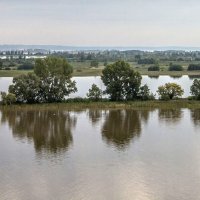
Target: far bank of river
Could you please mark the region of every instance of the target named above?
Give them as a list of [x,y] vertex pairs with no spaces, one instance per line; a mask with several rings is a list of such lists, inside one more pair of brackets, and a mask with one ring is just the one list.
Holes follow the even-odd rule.
[[[162,71],[147,71],[147,69],[139,68],[134,68],[134,70],[139,72],[141,75],[156,76],[164,76],[162,75],[169,76],[182,76],[186,75],[191,76],[200,76],[200,70],[196,71],[188,71],[185,69],[182,71],[169,71],[166,69]],[[103,67],[95,68],[91,68],[87,67],[89,68],[78,69],[74,69],[72,76],[77,77],[77,76],[81,77],[90,76],[101,76]],[[30,72],[34,72],[31,70],[0,70],[0,77],[14,77],[18,76],[22,74],[26,74]]]
[[[152,77],[144,75],[142,77],[142,85],[147,84],[149,87],[152,93],[156,94],[156,92],[159,86],[169,82],[174,82],[180,85],[184,89],[184,93],[183,97],[185,98],[189,96],[190,96],[190,88],[192,84],[195,77],[191,77],[186,75],[180,77],[162,76],[154,76]],[[74,93],[69,96],[70,98],[79,97],[86,97],[87,91],[91,88],[92,84],[95,84],[104,91],[105,87],[101,80],[100,76],[88,76],[86,77],[73,77],[72,79],[76,81],[78,92]],[[0,91],[8,91],[8,88],[11,83],[12,85],[12,77],[0,77]]]

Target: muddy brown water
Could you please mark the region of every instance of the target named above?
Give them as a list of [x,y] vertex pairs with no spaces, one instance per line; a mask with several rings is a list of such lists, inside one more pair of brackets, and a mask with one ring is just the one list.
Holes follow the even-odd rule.
[[13,110],[8,109],[0,111],[0,199],[30,200],[61,199],[78,200],[82,199],[89,200],[162,200],[179,200],[198,199],[200,194],[200,110],[179,109],[169,110],[156,109],[152,110],[85,110],[79,111],[57,110],[37,110],[31,109]]

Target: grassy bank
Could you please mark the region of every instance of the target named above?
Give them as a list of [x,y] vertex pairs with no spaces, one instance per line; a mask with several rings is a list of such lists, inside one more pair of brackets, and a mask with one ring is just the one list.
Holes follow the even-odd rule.
[[62,103],[42,104],[35,104],[27,105],[29,104],[20,105],[16,105],[6,106],[0,105],[0,109],[13,110],[21,110],[19,109],[26,110],[44,110],[48,109],[53,110],[61,110],[65,109],[70,110],[94,109],[156,109],[154,108],[163,109],[175,109],[179,108],[200,109],[200,101],[179,100],[167,101],[161,101],[155,100],[153,101],[141,101],[121,102],[84,102]]

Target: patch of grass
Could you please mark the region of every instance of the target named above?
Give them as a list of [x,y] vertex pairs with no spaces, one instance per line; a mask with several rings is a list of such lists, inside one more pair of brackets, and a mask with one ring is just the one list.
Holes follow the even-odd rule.
[[193,109],[200,108],[200,101],[191,100],[187,100],[181,99],[182,100],[162,101],[157,100],[151,101],[140,101],[120,102],[111,102],[107,101],[103,102],[92,102],[88,101],[82,102],[68,102],[62,103],[42,104],[30,104],[16,105],[6,106],[0,105],[0,110],[8,110],[6,109],[13,110],[22,110],[20,109],[27,110],[61,110],[65,109],[70,110],[94,109],[153,109],[157,108],[162,109],[169,109],[186,108]]
[[14,77],[18,76],[22,74],[26,74],[30,72],[34,72],[31,70],[0,70],[0,77]]

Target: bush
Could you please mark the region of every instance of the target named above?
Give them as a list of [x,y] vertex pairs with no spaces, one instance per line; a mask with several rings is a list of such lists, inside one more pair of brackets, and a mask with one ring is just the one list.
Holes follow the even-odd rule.
[[148,69],[148,71],[160,71],[160,67],[158,66],[150,66]]
[[155,97],[151,92],[150,94],[150,90],[148,86],[147,85],[146,83],[145,85],[140,87],[140,90],[138,95],[139,99],[144,100],[154,100],[155,98]]
[[200,70],[200,64],[191,64],[189,65],[187,70],[190,71]]
[[5,70],[11,70],[11,68],[10,67],[6,67]]
[[76,98],[69,98],[65,100],[64,101],[64,102],[71,103],[86,103],[90,101],[86,98],[78,97],[74,97]]
[[102,99],[102,95],[103,93],[101,89],[95,84],[93,84],[87,95],[87,97],[91,100],[96,101],[100,101],[98,100]]
[[16,98],[15,94],[10,93],[6,94],[6,92],[1,92],[1,97],[3,106],[4,105],[10,105],[16,103]]
[[170,65],[169,69],[167,70],[172,71],[183,71],[183,67],[180,65]]
[[156,60],[152,58],[146,58],[144,59],[140,59],[138,60],[138,64],[156,64]]
[[157,93],[158,93],[160,99],[163,100],[172,100],[170,99],[181,97],[183,95],[184,91],[181,87],[181,86],[175,83],[166,83],[165,85],[158,87]]

